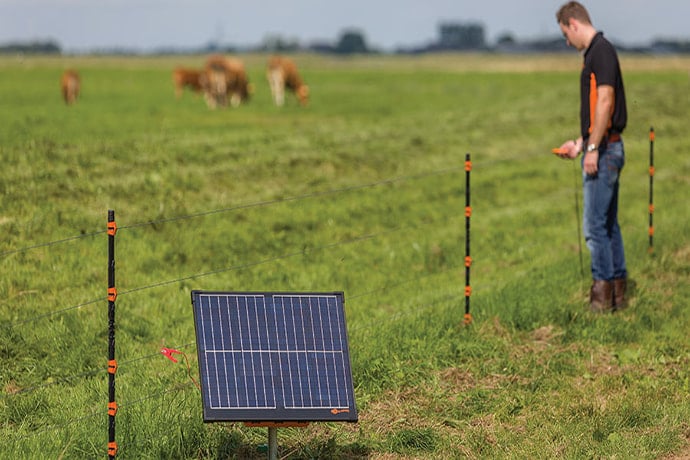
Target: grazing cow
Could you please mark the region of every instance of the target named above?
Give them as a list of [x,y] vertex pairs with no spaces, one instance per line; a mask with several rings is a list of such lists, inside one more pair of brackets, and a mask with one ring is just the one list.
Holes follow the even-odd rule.
[[237,107],[242,103],[248,101],[250,96],[253,91],[253,87],[249,82],[246,70],[243,62],[235,58],[226,58],[227,82],[228,80],[227,92],[230,97],[230,103],[233,107]]
[[278,106],[283,106],[285,101],[285,88],[294,92],[300,104],[304,106],[308,104],[309,88],[303,81],[294,62],[288,58],[279,56],[274,56],[269,59],[267,70],[267,76],[274,102]]
[[228,105],[228,97],[231,106],[236,107],[248,100],[252,90],[244,65],[240,60],[233,58],[228,58],[218,55],[214,55],[208,58],[205,68],[205,95],[207,103],[210,108],[223,107]]
[[200,93],[204,84],[204,78],[202,78],[203,72],[200,70],[178,67],[172,72],[172,77],[175,89],[175,94],[178,99],[182,96],[184,89],[188,88],[196,93]]
[[203,83],[205,99],[209,108],[215,108],[219,106],[223,107],[227,105],[227,94],[228,78],[226,72],[226,65],[225,58],[219,55],[215,55],[208,58],[204,70]]
[[66,71],[62,74],[61,81],[61,89],[64,101],[67,105],[71,105],[75,103],[79,95],[80,89],[80,77],[77,71],[72,69]]

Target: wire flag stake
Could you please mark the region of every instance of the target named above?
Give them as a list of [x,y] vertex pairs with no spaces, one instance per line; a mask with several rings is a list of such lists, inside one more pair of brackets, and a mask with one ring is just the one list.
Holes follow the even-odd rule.
[[579,200],[578,196],[581,185],[580,184],[580,177],[579,170],[573,160],[574,175],[575,179],[574,193],[575,201],[575,211],[577,226],[577,231],[578,247],[581,278],[584,283],[585,279],[585,274],[583,257],[582,242],[582,237],[581,232],[582,226],[580,220],[580,213]]
[[648,252],[653,254],[653,238],[654,234],[653,217],[654,212],[653,195],[653,180],[655,172],[654,161],[654,147],[655,135],[654,128],[650,126],[649,138],[650,142],[649,167],[649,231],[648,229],[649,237],[649,245]]

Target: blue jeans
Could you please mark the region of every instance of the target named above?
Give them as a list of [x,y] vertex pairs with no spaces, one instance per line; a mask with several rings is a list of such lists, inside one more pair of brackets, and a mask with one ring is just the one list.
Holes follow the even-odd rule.
[[583,172],[583,215],[583,230],[587,246],[590,252],[592,277],[595,280],[611,280],[615,278],[626,278],[627,274],[622,237],[618,221],[619,177],[625,162],[623,141],[606,144],[599,150],[598,171],[596,175],[590,176]]

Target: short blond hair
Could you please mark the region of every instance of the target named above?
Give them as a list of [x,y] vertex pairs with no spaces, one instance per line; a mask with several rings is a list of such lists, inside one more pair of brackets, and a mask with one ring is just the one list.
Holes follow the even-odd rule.
[[561,7],[556,14],[557,21],[561,24],[568,26],[570,22],[570,19],[575,19],[586,24],[591,24],[591,20],[587,9],[580,3],[576,1],[570,1]]

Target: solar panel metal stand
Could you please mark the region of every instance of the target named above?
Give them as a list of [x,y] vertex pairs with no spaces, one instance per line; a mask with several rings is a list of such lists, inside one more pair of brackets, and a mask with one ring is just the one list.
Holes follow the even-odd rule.
[[278,427],[305,427],[309,425],[309,422],[244,422],[244,425],[248,427],[268,427],[268,460],[277,460],[278,443],[277,442],[277,431]]
[[277,427],[268,427],[268,456],[269,460],[277,460],[277,453],[278,449],[277,440]]

